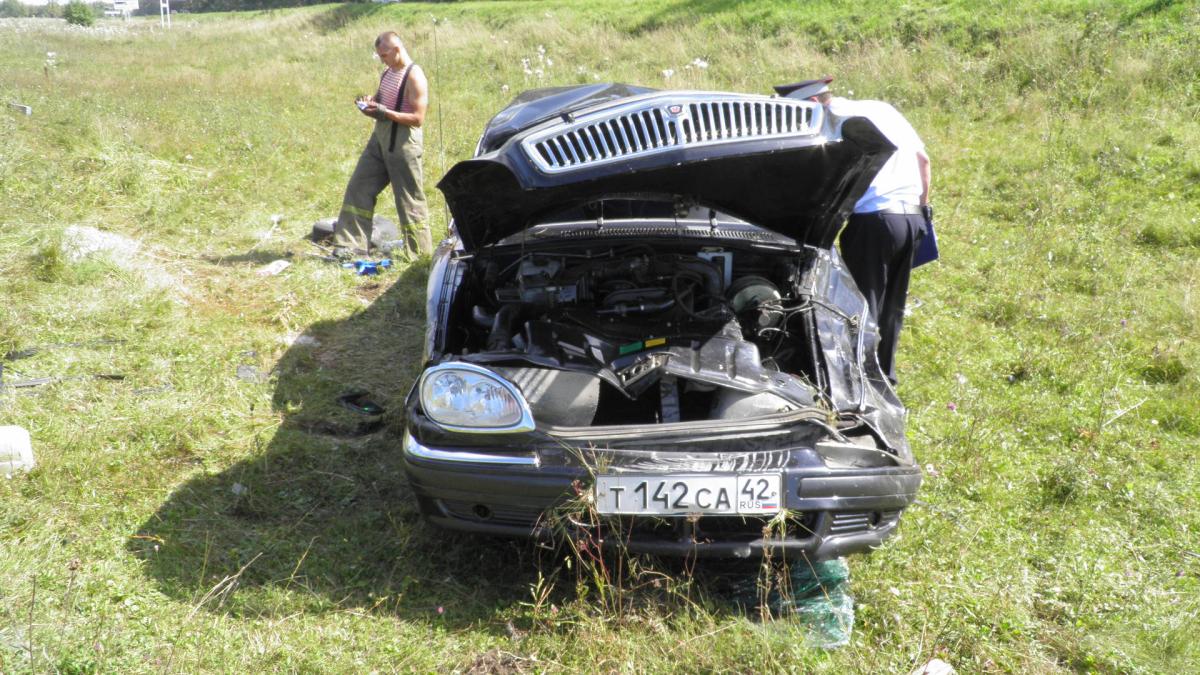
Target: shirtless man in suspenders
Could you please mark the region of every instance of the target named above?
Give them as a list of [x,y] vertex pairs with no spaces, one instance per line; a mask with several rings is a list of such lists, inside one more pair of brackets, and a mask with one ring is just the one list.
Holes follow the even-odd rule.
[[347,186],[342,206],[334,232],[335,253],[342,257],[367,253],[372,231],[372,220],[378,195],[388,184],[392,185],[406,251],[410,255],[431,253],[432,243],[427,221],[427,207],[422,185],[423,125],[428,105],[428,82],[421,68],[413,62],[398,35],[389,31],[378,36],[375,42],[376,53],[387,68],[382,74],[376,95],[360,97],[356,103],[363,114],[376,120],[373,130]]

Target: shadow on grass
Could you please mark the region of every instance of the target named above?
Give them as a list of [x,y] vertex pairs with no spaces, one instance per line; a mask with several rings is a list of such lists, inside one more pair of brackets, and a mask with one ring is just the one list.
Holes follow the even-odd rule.
[[720,13],[725,13],[735,10],[742,5],[751,4],[749,0],[682,0],[666,5],[641,21],[636,28],[636,33],[643,33],[675,25],[683,25],[695,22],[699,17],[710,16]]
[[[403,473],[401,458],[404,400],[421,367],[427,260],[405,269],[368,307],[346,319],[313,324],[284,354],[273,371],[271,405],[281,422],[258,432],[268,440],[250,457],[218,473],[201,475],[182,484],[127,542],[127,549],[140,559],[163,593],[185,604],[215,612],[254,617],[341,611],[372,612],[456,628],[485,626],[502,636],[519,603],[528,602],[544,577],[554,590],[541,601],[569,603],[577,581],[595,582],[587,565],[565,565],[566,549],[546,550],[528,542],[492,539],[438,529],[423,522]],[[635,578],[614,578],[629,607],[660,607],[708,598],[724,611],[755,617],[760,569],[757,562],[638,559]],[[360,391],[384,409],[377,416],[339,404],[339,397]],[[385,280],[362,278],[358,294],[372,296]],[[623,609],[592,607],[590,601],[582,610],[624,613]],[[607,569],[622,569],[615,555],[606,557]],[[530,608],[518,624],[539,613]],[[247,388],[272,385],[246,382]]]
[[1150,0],[1140,6],[1133,8],[1121,18],[1119,25],[1122,29],[1131,25],[1140,19],[1156,15],[1177,6],[1182,6],[1184,3],[1180,0]]
[[[127,543],[127,548],[144,561],[145,571],[167,596],[214,611],[253,616],[296,612],[355,609],[465,626],[485,620],[497,610],[528,598],[539,567],[528,544],[468,537],[436,529],[423,523],[402,472],[400,444],[404,399],[421,366],[426,262],[410,267],[368,307],[345,320],[316,323],[281,358],[273,374],[272,404],[282,421],[279,427],[262,429],[261,436],[270,439],[254,456],[218,473],[196,477],[181,485]],[[385,409],[381,415],[367,415],[339,405],[338,397],[352,390],[364,390]]]
[[383,9],[384,5],[376,2],[353,2],[339,4],[313,17],[310,22],[312,27],[319,33],[323,35],[338,31],[355,22],[372,16],[378,13]]

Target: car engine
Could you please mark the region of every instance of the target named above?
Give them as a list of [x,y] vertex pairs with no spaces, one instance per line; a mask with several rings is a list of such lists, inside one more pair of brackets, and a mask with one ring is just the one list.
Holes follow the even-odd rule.
[[540,422],[565,426],[735,419],[812,407],[818,396],[807,374],[813,353],[805,345],[808,300],[797,292],[803,259],[717,248],[675,252],[641,244],[597,250],[567,249],[493,255],[476,259],[462,289],[469,300],[458,305],[470,314],[460,350],[504,374],[526,393]]

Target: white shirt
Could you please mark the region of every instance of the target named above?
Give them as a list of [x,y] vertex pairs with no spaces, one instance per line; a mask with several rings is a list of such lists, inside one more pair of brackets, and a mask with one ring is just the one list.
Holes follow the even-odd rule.
[[925,151],[924,144],[909,122],[891,105],[882,101],[866,100],[851,100],[834,96],[828,106],[831,113],[840,117],[862,116],[872,122],[897,149],[880,170],[861,199],[855,204],[854,213],[866,213],[895,208],[901,205],[919,205],[922,192],[922,182],[916,153]]

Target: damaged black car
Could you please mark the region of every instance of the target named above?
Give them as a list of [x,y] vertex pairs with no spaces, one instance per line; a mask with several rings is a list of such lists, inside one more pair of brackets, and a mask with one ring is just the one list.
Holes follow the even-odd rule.
[[[444,527],[494,535],[547,538],[566,529],[633,552],[688,556],[746,557],[778,552],[819,560],[872,549],[895,531],[901,511],[913,502],[922,477],[904,435],[905,412],[874,356],[877,332],[864,301],[832,245],[845,217],[895,147],[865,118],[838,118],[817,103],[735,93],[665,91],[606,84],[526,91],[489,122],[473,158],[455,165],[439,183],[453,216],[453,234],[435,253],[428,286],[426,367],[408,399],[403,463],[424,517]],[[554,519],[561,509],[576,509],[577,517]]]

